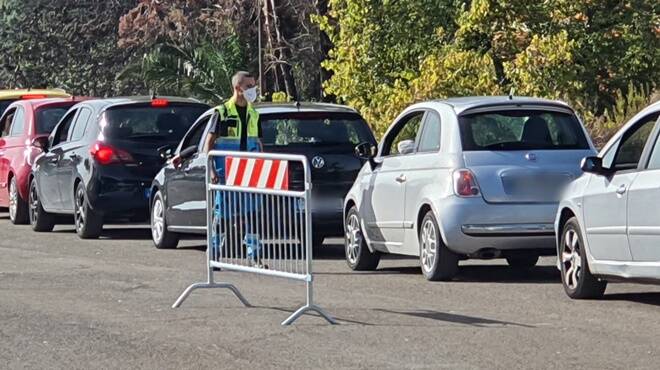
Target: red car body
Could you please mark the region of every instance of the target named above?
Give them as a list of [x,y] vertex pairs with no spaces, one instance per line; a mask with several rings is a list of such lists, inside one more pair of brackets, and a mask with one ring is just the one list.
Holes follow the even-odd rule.
[[0,207],[9,207],[10,199],[9,189],[12,178],[16,177],[18,194],[25,206],[28,198],[29,176],[34,159],[42,153],[42,145],[56,124],[68,109],[79,102],[87,99],[80,97],[66,98],[36,99],[14,101],[6,110],[0,120]]

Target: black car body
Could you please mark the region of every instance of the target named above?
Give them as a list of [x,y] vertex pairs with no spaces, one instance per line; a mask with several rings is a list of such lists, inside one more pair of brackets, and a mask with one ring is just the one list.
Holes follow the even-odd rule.
[[[306,156],[310,163],[313,188],[313,223],[315,243],[320,243],[326,237],[343,235],[342,212],[343,199],[353,183],[364,162],[355,155],[354,149],[357,143],[367,142],[377,145],[374,135],[365,121],[354,109],[339,105],[315,103],[283,103],[279,104],[261,104],[256,107],[262,123],[264,152],[299,154]],[[206,230],[206,209],[205,186],[206,155],[202,152],[203,142],[208,132],[212,109],[201,117],[186,135],[173,154],[184,152],[190,153],[177,168],[169,163],[158,173],[153,183],[152,193],[152,232],[155,244],[160,248],[175,248],[180,234],[204,234]],[[295,188],[301,180],[301,173],[292,170],[290,185]],[[159,221],[163,225],[154,225],[154,217]]]
[[101,233],[103,222],[111,219],[136,221],[147,218],[149,214],[150,187],[154,177],[166,161],[160,155],[159,149],[179,142],[184,135],[197,119],[209,106],[192,99],[168,97],[157,98],[147,97],[128,97],[85,101],[74,106],[65,114],[49,137],[46,152],[34,161],[30,181],[30,221],[35,231],[51,231],[55,222],[54,214],[73,214],[78,234],[83,238],[96,237]]

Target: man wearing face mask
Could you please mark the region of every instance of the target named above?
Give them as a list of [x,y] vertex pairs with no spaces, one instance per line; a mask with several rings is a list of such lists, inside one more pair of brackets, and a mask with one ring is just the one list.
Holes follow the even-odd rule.
[[216,108],[216,114],[212,117],[210,130],[205,142],[204,151],[207,152],[214,148],[225,150],[256,151],[261,151],[261,141],[262,133],[259,115],[252,105],[257,99],[256,80],[249,72],[239,71],[232,78],[233,96],[226,102]]

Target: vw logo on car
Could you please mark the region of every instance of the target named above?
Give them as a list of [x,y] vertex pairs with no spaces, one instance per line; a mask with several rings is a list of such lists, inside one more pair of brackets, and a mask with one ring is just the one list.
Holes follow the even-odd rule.
[[313,157],[311,162],[313,167],[317,169],[323,168],[325,165],[325,161],[323,157],[319,156],[314,156],[316,157]]

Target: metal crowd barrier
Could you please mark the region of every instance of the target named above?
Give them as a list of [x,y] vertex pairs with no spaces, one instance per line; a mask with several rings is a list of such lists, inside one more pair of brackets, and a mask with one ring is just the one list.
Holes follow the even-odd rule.
[[[227,283],[215,283],[214,278],[214,269],[244,272],[303,281],[306,285],[306,303],[285,320],[281,325],[289,325],[306,312],[315,311],[333,325],[337,322],[313,302],[311,196],[311,177],[308,162],[305,156],[264,153],[220,151],[214,150],[208,154],[206,179],[207,215],[207,281],[190,285],[174,303],[173,308],[178,308],[193,290],[204,288],[225,288],[231,290],[245,306],[250,307],[249,303],[234,285]],[[298,189],[290,189],[290,170],[293,164],[301,164],[304,183],[299,184]]]

